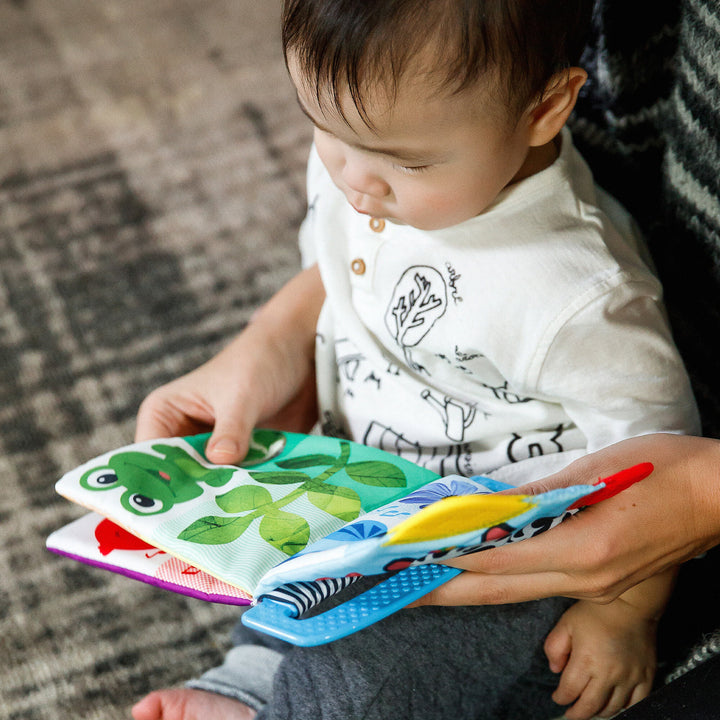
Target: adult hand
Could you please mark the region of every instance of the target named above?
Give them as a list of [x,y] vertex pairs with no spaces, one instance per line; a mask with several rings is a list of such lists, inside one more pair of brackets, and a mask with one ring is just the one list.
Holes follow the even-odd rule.
[[626,440],[575,461],[562,471],[517,491],[532,494],[580,483],[590,483],[641,462],[651,462],[655,469],[651,475],[617,495],[582,511],[546,533],[524,541],[457,559],[447,563],[466,571],[413,604],[462,605],[497,604],[560,596],[608,602],[639,582],[663,570],[697,556],[720,542],[720,440],[667,434],[654,434]]
[[279,291],[230,345],[202,366],[150,393],[140,406],[136,428],[136,441],[213,431],[206,449],[208,459],[219,464],[239,462],[246,454],[252,428],[262,426],[283,430],[308,432],[317,418],[314,366],[314,344],[316,321],[325,296],[317,267],[302,272]]

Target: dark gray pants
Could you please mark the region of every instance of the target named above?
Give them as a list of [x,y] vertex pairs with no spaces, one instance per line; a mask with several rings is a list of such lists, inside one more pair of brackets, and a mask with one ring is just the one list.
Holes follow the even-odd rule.
[[267,638],[238,624],[233,637],[238,646],[231,651],[223,667],[212,670],[189,685],[235,697],[259,710],[258,720],[549,720],[563,711],[549,698],[559,679],[550,672],[542,649],[543,641],[572,600],[557,598],[514,605],[450,608],[433,607],[404,610],[360,632],[336,642],[312,648],[298,648]]

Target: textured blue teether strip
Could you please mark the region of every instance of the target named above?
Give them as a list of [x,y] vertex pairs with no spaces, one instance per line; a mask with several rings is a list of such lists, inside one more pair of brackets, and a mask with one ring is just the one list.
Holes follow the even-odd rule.
[[314,646],[342,638],[368,626],[406,606],[463,571],[448,566],[435,564],[425,564],[407,568],[359,595],[319,615],[305,619],[296,617],[297,609],[292,605],[265,598],[242,614],[242,623],[249,627],[300,646]]

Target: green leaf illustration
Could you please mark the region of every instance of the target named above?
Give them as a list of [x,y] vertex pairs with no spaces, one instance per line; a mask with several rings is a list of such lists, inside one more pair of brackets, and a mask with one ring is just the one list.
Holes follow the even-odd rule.
[[272,497],[269,491],[263,487],[247,485],[238,487],[216,498],[216,502],[221,509],[228,513],[238,513],[257,509],[273,501]]
[[348,475],[354,480],[362,484],[379,487],[405,487],[407,483],[406,477],[401,469],[390,463],[383,461],[360,461],[362,462],[349,463],[345,468]]
[[311,478],[306,473],[290,471],[256,471],[249,473],[252,478],[258,482],[268,484],[297,484],[309,481]]
[[359,516],[361,509],[361,500],[359,496],[353,489],[339,486],[328,485],[323,487],[317,488],[307,492],[308,500],[316,506],[331,515],[346,522],[355,519]]
[[247,452],[243,460],[240,464],[241,468],[242,466],[249,465],[257,464],[266,458],[266,451],[263,449],[250,447]]
[[183,448],[162,444],[153,444],[152,449],[163,454],[169,467],[165,471],[176,469],[176,482],[204,482],[215,487],[223,485],[231,478],[235,471],[231,468],[220,467],[216,468],[207,468],[186,452]]
[[336,462],[337,458],[326,454],[311,454],[276,462],[277,466],[286,469],[297,469],[332,465]]
[[304,518],[292,513],[276,510],[272,510],[267,513],[260,523],[259,533],[262,538],[277,549],[290,556],[305,548],[310,536],[310,527]]
[[273,444],[284,440],[284,435],[281,431],[266,429],[255,429],[251,438],[251,444],[256,445],[263,446],[266,450],[270,449]]
[[216,516],[207,516],[194,522],[179,534],[179,539],[200,544],[212,545],[225,544],[233,541],[240,537],[253,521],[253,516],[245,516],[232,518]]
[[252,434],[248,451],[240,467],[245,467],[264,462],[275,456],[281,452],[285,445],[285,438],[284,434],[278,431],[261,429],[256,429]]

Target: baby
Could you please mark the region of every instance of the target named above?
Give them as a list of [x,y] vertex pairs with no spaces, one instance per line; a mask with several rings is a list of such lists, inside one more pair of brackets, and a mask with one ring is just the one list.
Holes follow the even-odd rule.
[[[239,460],[255,425],[307,431],[318,417],[322,431],[397,452],[440,473],[487,474],[518,484],[541,478],[582,455],[628,437],[652,432],[697,433],[699,422],[689,383],[663,313],[660,285],[644,261],[635,226],[620,206],[597,187],[564,126],[587,76],[578,63],[592,2],[553,0],[285,0],[283,46],[300,107],[316,128],[308,168],[308,213],[300,233],[304,270],[267,304],[238,338],[205,365],[149,395],[138,415],[137,439],[214,430],[206,454],[220,464]],[[606,605],[555,598],[512,606],[411,609],[351,637],[319,648],[287,648],[239,628],[226,662],[183,689],[154,692],[133,708],[135,720],[243,717],[282,718],[528,718],[550,718],[562,710],[573,720],[614,713],[648,694],[655,670],[655,626],[671,591],[672,573],[653,577]]]

